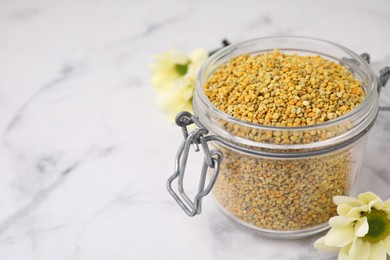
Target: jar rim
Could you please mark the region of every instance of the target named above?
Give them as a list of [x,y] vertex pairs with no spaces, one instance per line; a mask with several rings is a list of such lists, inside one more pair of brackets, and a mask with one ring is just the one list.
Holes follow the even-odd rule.
[[[275,131],[299,131],[306,130],[304,131],[316,130],[325,127],[331,127],[339,124],[349,118],[357,114],[369,105],[377,90],[376,86],[377,80],[370,66],[362,57],[351,50],[341,45],[325,40],[302,36],[271,36],[269,37],[261,37],[237,43],[230,45],[221,49],[209,57],[201,67],[197,75],[196,86],[195,90],[199,98],[218,115],[225,120],[241,126],[256,129]],[[324,44],[342,51],[349,55],[358,62],[364,69],[364,73],[368,78],[369,82],[368,85],[374,84],[374,86],[370,87],[366,93],[366,95],[362,102],[349,112],[339,117],[322,123],[304,126],[285,127],[283,126],[269,126],[250,122],[239,119],[232,116],[217,108],[206,96],[203,89],[203,80],[205,72],[212,62],[222,57],[227,55],[238,48],[244,47],[260,41],[265,41],[267,40],[276,40],[295,41],[302,40],[319,44]]]

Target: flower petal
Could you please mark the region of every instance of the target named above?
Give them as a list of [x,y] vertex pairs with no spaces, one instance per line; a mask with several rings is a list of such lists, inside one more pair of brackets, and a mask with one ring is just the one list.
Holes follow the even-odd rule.
[[189,62],[189,58],[184,54],[177,51],[173,49],[166,52],[155,56],[154,58],[155,62],[150,65],[152,76],[151,83],[157,88],[164,88],[167,83],[169,85],[182,77],[175,69],[175,64],[186,64]]
[[390,218],[390,199],[389,199],[385,201],[384,202],[384,207],[381,209],[386,212],[389,216]]
[[378,241],[380,242],[372,243],[371,244],[371,251],[370,258],[367,259],[369,260],[387,260],[386,251],[383,245],[382,241]]
[[359,238],[358,238],[354,240],[354,241],[349,252],[349,259],[353,259],[366,260],[370,257],[371,247],[369,242]]
[[383,241],[383,246],[384,246],[386,251],[389,256],[390,256],[390,235],[388,235]]
[[362,237],[368,233],[369,227],[367,219],[367,217],[363,217],[359,219],[358,219],[355,225],[355,235],[358,237]]
[[194,65],[199,68],[208,57],[209,53],[204,49],[196,49],[192,51],[188,54],[190,61],[191,59],[191,64]]
[[370,210],[373,208],[375,208],[379,210],[381,210],[384,206],[384,204],[382,200],[373,200],[371,201],[370,201],[368,205]]
[[331,217],[329,220],[329,225],[332,227],[339,227],[347,225],[359,219],[357,218],[347,218],[343,216],[334,216],[336,217]]
[[358,201],[359,199],[362,203],[363,204],[369,204],[371,201],[376,200],[382,201],[380,197],[379,197],[375,194],[371,192],[364,192],[366,193],[362,193],[358,195]]
[[347,260],[351,259],[349,257],[349,253],[351,246],[351,244],[347,246],[340,249],[338,256],[338,260]]
[[322,237],[320,238],[314,242],[313,246],[317,249],[322,251],[329,252],[336,252],[340,249],[338,247],[334,247],[326,245],[324,241],[325,239],[325,237]]
[[326,233],[325,239],[324,241],[326,245],[331,246],[339,247],[343,247],[349,244],[354,240],[355,236],[354,227],[353,228],[353,223],[351,223],[345,226],[335,228],[331,228],[327,234]]
[[333,197],[333,201],[336,205],[345,204],[349,204],[351,206],[360,206],[363,204],[357,199],[352,197],[344,196],[335,196]]
[[337,213],[341,216],[346,216],[351,209],[353,207],[347,204],[341,204],[337,206]]
[[363,205],[359,207],[354,207],[350,209],[350,210],[345,216],[349,218],[360,218],[362,214],[360,213],[363,212],[369,212],[370,210],[369,206],[367,205]]
[[384,201],[384,207],[390,209],[390,199],[386,199],[388,200]]

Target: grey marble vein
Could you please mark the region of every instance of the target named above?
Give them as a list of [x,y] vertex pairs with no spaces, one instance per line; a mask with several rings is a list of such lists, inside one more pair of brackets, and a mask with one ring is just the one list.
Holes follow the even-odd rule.
[[77,169],[83,162],[93,149],[93,145],[86,153],[62,171],[59,174],[57,179],[50,185],[42,189],[35,194],[30,202],[21,208],[11,215],[4,221],[0,225],[0,236],[6,232],[10,228],[20,219],[27,215],[33,211],[46,201],[46,200],[50,195],[53,192],[65,182],[70,173]]
[[149,23],[146,24],[145,28],[141,32],[126,38],[120,41],[120,44],[129,44],[133,42],[141,39],[144,40],[150,35],[156,32],[161,30],[170,25],[182,20],[192,12],[192,11],[193,10],[189,9],[178,14],[164,19]]
[[93,212],[92,213],[90,217],[85,221],[85,223],[81,229],[76,239],[76,243],[77,245],[73,252],[71,260],[76,260],[79,255],[80,249],[79,243],[83,237],[89,226],[93,220],[97,218],[102,214],[103,214],[111,209],[110,208],[114,206],[119,203],[124,203],[122,202],[129,203],[133,198],[133,196],[125,194],[128,189],[130,185],[126,185],[118,194],[114,196],[114,198],[106,203],[100,208]]
[[389,170],[385,168],[380,168],[382,169],[377,170],[377,175],[383,182],[388,184],[389,186],[390,184],[390,172]]
[[12,21],[18,21],[16,22],[24,21],[28,20],[41,14],[41,10],[39,8],[33,7],[25,7],[25,8],[18,10],[12,13],[8,16],[8,19]]
[[17,110],[14,114],[10,121],[7,125],[5,131],[4,130],[3,140],[5,140],[8,133],[10,131],[14,128],[22,117],[26,109],[41,95],[46,91],[64,82],[70,78],[74,73],[75,71],[75,67],[66,65],[59,72],[57,76],[45,84],[29,97]]
[[273,22],[271,17],[267,14],[264,14],[257,17],[251,22],[248,24],[247,28],[250,29],[254,29],[260,27],[271,26],[271,25]]
[[389,21],[390,21],[390,15],[387,13],[382,11],[385,6],[379,6],[379,8],[371,8],[357,7],[355,8],[361,12],[361,13],[365,15],[369,15],[374,17],[378,17],[384,20]]

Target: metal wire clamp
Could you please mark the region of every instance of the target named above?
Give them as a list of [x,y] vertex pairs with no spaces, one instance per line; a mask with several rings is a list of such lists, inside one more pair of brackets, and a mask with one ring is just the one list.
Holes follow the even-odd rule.
[[[207,135],[208,131],[198,119],[189,112],[181,112],[176,118],[176,124],[182,128],[184,139],[180,146],[176,156],[174,172],[167,182],[167,189],[182,209],[191,217],[201,213],[202,198],[210,192],[214,185],[219,174],[220,164],[222,160],[222,153],[218,150],[210,150],[205,135]],[[198,188],[198,192],[193,201],[189,197],[184,191],[183,183],[189,152],[191,145],[195,147],[195,152],[200,152],[199,145],[201,145],[204,156]],[[209,168],[213,170],[207,186],[205,187],[207,173]],[[175,179],[178,179],[178,193],[173,190],[172,184]],[[198,127],[189,134],[187,127],[192,124],[194,124]]]
[[[390,67],[386,66],[379,71],[379,76],[375,76],[377,77],[377,89],[379,94],[381,93],[381,89],[386,86],[387,83],[390,77]],[[344,66],[350,71],[353,73],[351,69],[352,68],[359,63],[355,60],[350,58],[342,58],[340,64]],[[367,53],[363,53],[360,55],[369,65],[371,59],[369,54]],[[390,107],[388,106],[380,106],[378,111],[390,111]]]
[[[390,67],[386,66],[379,71],[379,76],[377,77],[378,81],[378,92],[380,95],[382,87],[385,87],[390,77]],[[364,54],[361,54],[362,58],[368,63],[370,63],[370,55],[366,53],[362,53]],[[390,107],[388,106],[380,106],[379,109],[379,111],[390,111]]]

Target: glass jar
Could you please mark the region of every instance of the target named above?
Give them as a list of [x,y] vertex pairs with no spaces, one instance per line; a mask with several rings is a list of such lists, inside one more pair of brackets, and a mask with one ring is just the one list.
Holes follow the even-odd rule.
[[[378,113],[379,87],[387,82],[376,78],[368,63],[367,55],[360,56],[342,46],[321,40],[299,37],[270,37],[252,40],[229,46],[212,55],[201,68],[197,79],[193,102],[194,116],[186,112],[179,114],[176,121],[183,128],[184,140],[179,150],[176,162],[175,172],[167,182],[168,190],[188,215],[193,216],[201,212],[201,199],[213,189],[213,195],[218,206],[228,217],[245,226],[272,237],[296,238],[310,235],[327,229],[327,220],[336,214],[336,207],[331,198],[336,195],[356,195],[356,183],[362,162],[368,132],[374,123]],[[319,55],[326,59],[342,64],[361,82],[366,95],[363,101],[349,113],[332,120],[320,124],[298,127],[274,127],[251,123],[234,118],[215,107],[206,96],[203,90],[203,85],[219,66],[228,62],[230,58],[247,53],[253,55],[272,51],[278,49],[284,53],[295,53],[299,55]],[[192,144],[198,152],[201,147],[205,155],[199,185],[198,193],[192,201],[182,188],[187,158]],[[172,188],[172,182],[178,177],[178,194]],[[194,123],[198,126],[189,134],[187,126]],[[210,177],[206,187],[206,171]],[[284,140],[294,140],[294,142],[284,142]]]

